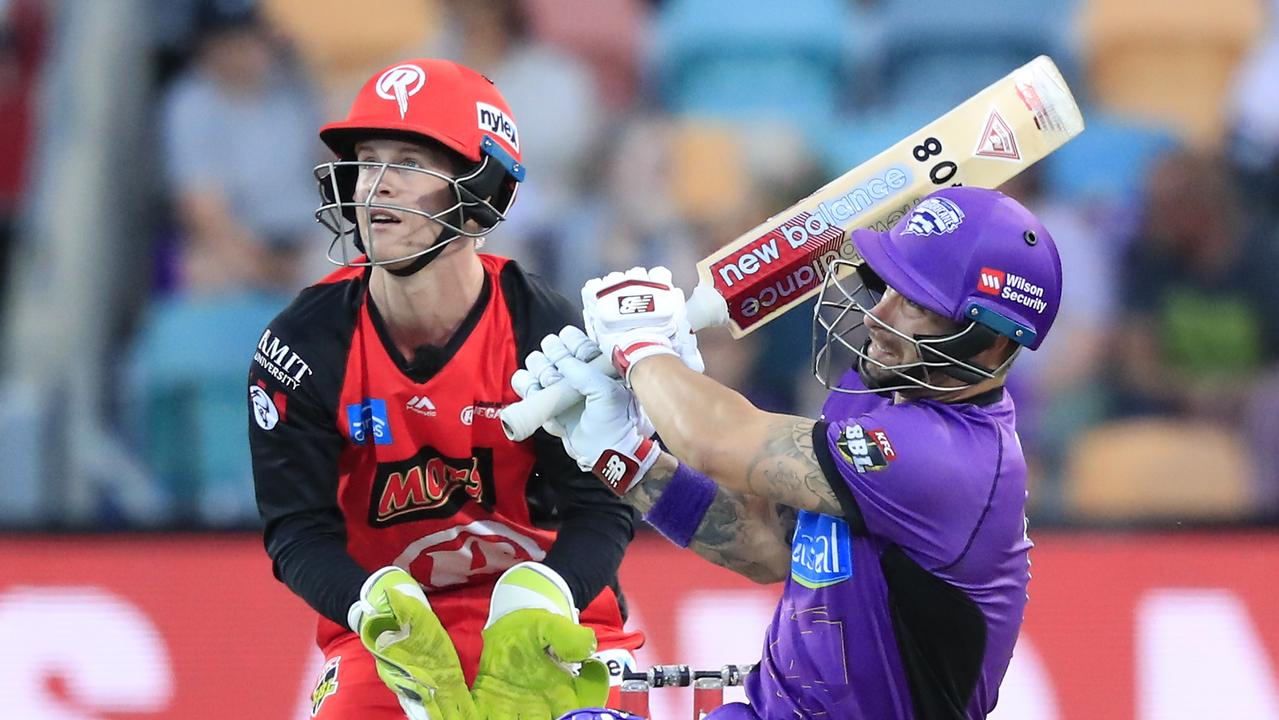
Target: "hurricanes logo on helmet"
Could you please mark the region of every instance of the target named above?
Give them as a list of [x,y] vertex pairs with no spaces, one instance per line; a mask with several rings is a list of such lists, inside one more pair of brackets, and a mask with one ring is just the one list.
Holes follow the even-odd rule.
[[411,64],[401,64],[393,67],[383,72],[375,84],[376,91],[379,97],[388,100],[396,100],[401,119],[405,117],[408,107],[408,98],[420,91],[425,81],[425,73],[419,66]]
[[952,232],[958,228],[964,219],[964,214],[957,204],[946,198],[940,197],[934,197],[925,200],[918,205],[912,213],[903,234],[927,235],[938,234],[946,234]]

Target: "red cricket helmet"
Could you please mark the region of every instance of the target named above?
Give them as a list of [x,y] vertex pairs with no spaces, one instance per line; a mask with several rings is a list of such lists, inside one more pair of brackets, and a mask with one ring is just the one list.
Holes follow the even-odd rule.
[[[398,62],[373,75],[359,91],[345,120],[325,124],[318,135],[340,160],[316,168],[323,204],[315,216],[336,235],[335,246],[342,236],[352,236],[358,249],[364,250],[357,231],[338,217],[354,222],[353,186],[357,168],[353,147],[362,139],[383,138],[437,142],[474,165],[454,179],[457,205],[433,218],[448,229],[438,245],[458,236],[478,237],[488,233],[505,218],[526,171],[522,165],[519,131],[508,104],[490,80],[478,72],[448,60],[421,58]],[[479,233],[462,229],[466,220],[474,220],[480,227]],[[439,252],[437,246],[423,257],[430,258]]]

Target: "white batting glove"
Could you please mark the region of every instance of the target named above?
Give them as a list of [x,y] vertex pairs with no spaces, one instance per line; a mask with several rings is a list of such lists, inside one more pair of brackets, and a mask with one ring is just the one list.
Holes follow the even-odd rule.
[[667,268],[661,266],[650,269],[635,267],[625,273],[617,272],[588,281],[582,289],[583,313],[587,333],[612,360],[621,377],[626,381],[633,364],[646,357],[663,354],[677,355],[688,366],[698,372],[704,371],[704,365],[688,320],[683,291],[673,286],[671,274]]
[[617,380],[591,367],[588,363],[600,354],[599,347],[580,330],[570,326],[557,335],[547,335],[542,342],[542,350],[531,353],[526,360],[526,368],[515,372],[511,385],[522,398],[526,398],[558,382],[568,382],[585,397],[585,402],[551,420],[544,428],[560,437],[567,453],[576,460],[581,469],[591,471],[619,496],[638,483],[660,455],[660,447],[651,439],[655,429],[639,407],[632,393]]

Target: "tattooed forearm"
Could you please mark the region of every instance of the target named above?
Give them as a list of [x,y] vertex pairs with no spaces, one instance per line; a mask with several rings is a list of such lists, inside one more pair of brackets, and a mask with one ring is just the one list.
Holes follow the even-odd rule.
[[767,429],[766,440],[748,464],[745,482],[749,493],[767,498],[772,502],[834,516],[843,516],[841,506],[817,460],[812,441],[814,421],[790,416],[774,416]]
[[[775,582],[785,578],[789,571],[790,544],[795,522],[794,509],[778,506],[765,498],[745,496],[720,487],[689,547],[705,559],[760,583]],[[626,497],[628,502],[643,512],[647,512],[670,483],[675,465],[673,458],[668,462],[659,462]]]

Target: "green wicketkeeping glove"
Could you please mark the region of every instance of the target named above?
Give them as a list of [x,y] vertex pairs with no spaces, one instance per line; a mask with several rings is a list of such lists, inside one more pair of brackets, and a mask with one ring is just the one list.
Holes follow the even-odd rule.
[[486,720],[549,720],[574,709],[604,704],[608,695],[608,673],[605,664],[591,657],[597,644],[594,631],[578,624],[578,615],[567,586],[558,574],[540,563],[524,562],[506,571],[496,583],[491,601],[489,618],[482,633],[484,644],[472,693],[477,710]]
[[404,570],[395,566],[388,566],[377,571],[366,580],[360,592],[360,598],[349,610],[348,622],[374,658],[378,675],[395,694],[410,720],[478,720],[479,716],[469,693],[456,651],[449,636],[432,610],[419,584]]

